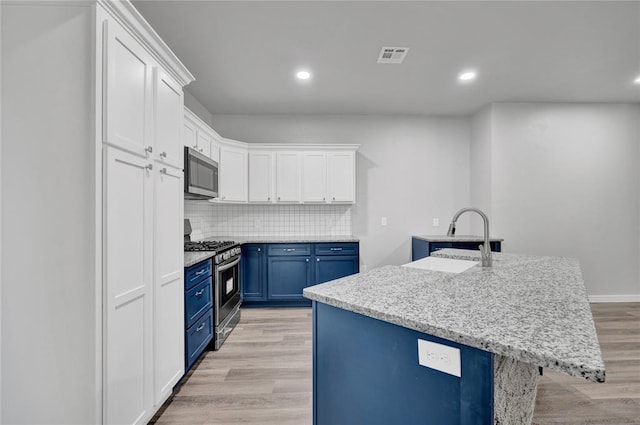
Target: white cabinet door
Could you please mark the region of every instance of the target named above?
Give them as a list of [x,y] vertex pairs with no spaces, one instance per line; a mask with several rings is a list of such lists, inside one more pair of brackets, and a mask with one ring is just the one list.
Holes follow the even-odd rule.
[[183,136],[182,138],[184,146],[198,150],[197,141],[197,127],[194,123],[189,120],[185,118],[183,124]]
[[123,149],[143,157],[147,156],[148,150],[151,146],[152,114],[152,76],[153,62],[146,50],[121,27],[114,22],[106,21],[106,46],[105,63],[106,69],[105,112],[104,141],[109,144]]
[[183,221],[183,176],[181,171],[156,164],[158,169],[154,171],[155,175],[154,220],[154,285],[153,289],[154,305],[153,335],[154,383],[154,406],[159,408],[170,395],[174,386],[184,373],[184,298],[183,276],[184,264],[182,225]]
[[220,150],[219,175],[219,198],[222,201],[235,202],[247,202],[247,153],[244,149],[226,146],[222,146]]
[[214,135],[213,135],[211,139],[210,150],[211,148],[210,157],[210,158],[218,163],[220,162],[220,142],[218,138]]
[[297,152],[278,152],[276,163],[276,200],[279,202],[300,202],[300,154]]
[[355,203],[355,152],[334,152],[332,153],[327,153],[328,193],[328,201],[338,203]]
[[249,155],[249,202],[272,202],[273,196],[273,187],[272,183],[273,169],[273,152],[251,152]]
[[211,148],[212,136],[202,129],[199,128],[197,134],[197,139],[198,151],[207,157],[211,157]]
[[154,137],[154,158],[166,164],[182,169],[184,156],[182,147],[181,138],[183,115],[183,94],[182,87],[164,72],[160,69],[156,68],[154,83],[154,102],[155,106],[154,110],[155,114],[154,119],[155,126]]
[[105,318],[104,361],[105,395],[104,416],[106,424],[131,424],[146,423],[152,413],[152,358],[151,354],[152,332],[152,230],[152,194],[153,181],[150,161],[111,147],[106,147],[105,158],[105,201],[104,232],[105,254],[104,262],[105,280]]
[[326,154],[323,152],[303,152],[302,167],[302,198],[303,202],[316,203],[321,203],[326,202]]

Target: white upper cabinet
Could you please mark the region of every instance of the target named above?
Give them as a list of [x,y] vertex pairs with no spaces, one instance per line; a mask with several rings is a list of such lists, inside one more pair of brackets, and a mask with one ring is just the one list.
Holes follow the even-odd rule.
[[184,107],[184,117],[183,142],[184,146],[192,148],[219,163],[219,150],[221,137],[212,129],[198,117],[186,107]]
[[211,156],[211,148],[212,138],[210,134],[203,130],[199,130],[197,134],[197,139],[198,151],[204,155],[210,158]]
[[249,153],[249,183],[248,187],[249,191],[249,202],[259,202],[264,203],[273,201],[273,176],[274,170],[273,163],[274,153],[270,151],[257,151]]
[[150,152],[152,141],[152,71],[154,63],[145,49],[123,28],[113,21],[104,21],[106,34],[105,45],[106,53],[105,57],[106,79],[105,101],[106,101],[104,142],[128,151],[139,156],[146,157]]
[[181,138],[183,110],[183,94],[182,87],[177,83],[160,68],[156,68],[154,83],[155,117],[154,121],[155,125],[154,138],[154,158],[163,163],[178,168],[182,169],[184,157],[182,147]]
[[323,152],[304,152],[302,155],[303,160],[302,165],[302,200],[306,203],[321,203],[326,202],[326,181],[327,169],[326,154]]
[[198,150],[197,137],[197,133],[198,129],[196,124],[190,120],[185,116],[183,123],[183,134],[182,138],[184,146]]
[[300,202],[301,198],[300,191],[300,152],[281,151],[276,153],[276,202]]
[[246,144],[249,152],[248,187],[250,203],[355,203],[355,155],[358,145],[336,145]]
[[333,152],[327,153],[327,187],[328,189],[327,194],[328,202],[335,203],[355,203],[355,179],[356,175],[355,160],[355,152],[350,152]]
[[222,138],[216,133],[214,131],[211,135],[210,152],[210,158],[219,163],[220,161],[220,150],[221,142]]
[[219,201],[230,202],[247,202],[247,148],[242,146],[236,146],[223,143],[220,148],[219,175]]

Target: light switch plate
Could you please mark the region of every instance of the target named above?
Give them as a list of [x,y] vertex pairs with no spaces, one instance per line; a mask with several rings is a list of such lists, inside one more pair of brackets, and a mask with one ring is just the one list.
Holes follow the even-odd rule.
[[418,359],[420,365],[446,373],[454,376],[461,377],[461,371],[460,350],[457,348],[420,339],[418,339]]

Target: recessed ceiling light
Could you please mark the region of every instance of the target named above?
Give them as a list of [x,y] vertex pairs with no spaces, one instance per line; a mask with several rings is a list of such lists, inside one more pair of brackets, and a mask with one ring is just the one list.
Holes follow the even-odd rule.
[[634,81],[635,84],[639,84],[640,86],[640,76],[638,76]]
[[475,71],[471,70],[466,70],[468,71],[464,71],[458,75],[458,77],[459,81],[464,82],[468,82],[473,81],[476,77],[477,75]]
[[306,80],[310,79],[311,75],[310,72],[306,71],[303,70],[296,73],[296,77],[301,80]]

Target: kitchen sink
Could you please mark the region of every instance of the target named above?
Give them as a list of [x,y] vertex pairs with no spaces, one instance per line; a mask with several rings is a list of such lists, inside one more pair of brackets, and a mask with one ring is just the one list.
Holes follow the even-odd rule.
[[479,264],[479,262],[473,261],[453,259],[443,258],[429,256],[403,265],[403,267],[407,267],[435,271],[453,273],[460,273],[474,266]]

